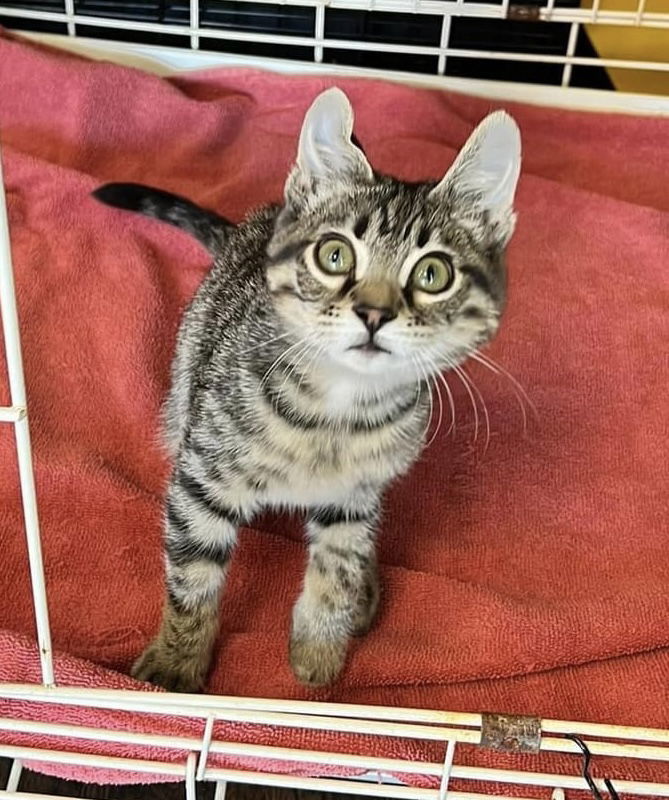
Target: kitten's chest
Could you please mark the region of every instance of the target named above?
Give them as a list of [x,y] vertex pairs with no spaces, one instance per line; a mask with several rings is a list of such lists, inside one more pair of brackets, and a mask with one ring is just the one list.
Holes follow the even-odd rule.
[[248,465],[257,477],[259,490],[265,503],[300,507],[326,504],[342,501],[356,493],[363,486],[375,485],[380,489],[409,468],[420,452],[419,437],[409,438],[404,436],[398,424],[381,426],[375,430],[347,432],[316,429],[312,430],[295,429],[279,420],[272,425],[262,442],[256,442],[248,453]]

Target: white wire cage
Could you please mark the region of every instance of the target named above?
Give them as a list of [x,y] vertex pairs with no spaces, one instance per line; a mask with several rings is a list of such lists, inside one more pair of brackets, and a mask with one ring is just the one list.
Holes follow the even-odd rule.
[[[609,88],[619,88],[612,75],[636,74],[647,86],[660,81],[654,93],[667,94],[669,7],[667,0],[383,0],[279,0],[270,4],[252,0],[168,0],[162,3],[146,0],[136,3],[75,0],[8,0],[0,5],[0,20],[10,27],[67,35],[71,39],[115,40],[120,43],[171,45],[193,53],[218,51],[221,63],[233,57],[292,62],[295,71],[302,71],[309,65],[328,64],[329,71],[349,64],[369,72],[377,63],[385,74],[406,70],[425,76],[477,77],[470,69],[477,64],[482,78],[513,81],[568,86],[593,86],[585,75],[600,74]],[[612,30],[616,32],[615,45],[611,45]]]
[[[564,798],[564,792],[593,790],[583,775],[580,744],[569,736],[582,740],[621,795],[669,797],[669,783],[620,778],[641,763],[644,776],[653,765],[669,761],[669,731],[569,721],[516,718],[506,720],[495,736],[490,731],[501,721],[497,715],[234,697],[176,695],[56,686],[30,443],[26,397],[5,202],[0,169],[0,303],[9,379],[10,405],[0,409],[0,420],[14,427],[33,596],[42,685],[0,684],[0,699],[22,703],[24,709],[44,704],[131,712],[150,720],[166,715],[191,721],[198,735],[177,736],[40,720],[37,714],[0,718],[0,732],[41,735],[53,745],[41,748],[0,744],[0,754],[15,760],[2,797],[24,799],[38,796],[18,791],[23,763],[73,765],[90,769],[92,776],[109,770],[184,781],[187,800],[194,800],[198,781],[216,782],[216,799],[222,800],[227,783],[238,782],[411,800],[479,800],[496,795]],[[453,0],[282,0],[281,5],[312,8],[314,30],[300,36],[207,27],[199,0],[190,0],[185,24],[142,21],[84,14],[77,0],[64,0],[62,11],[18,5],[0,5],[0,19],[65,25],[67,37],[41,35],[42,40],[123,62],[131,56],[149,56],[156,71],[238,61],[293,71],[346,71],[349,67],[328,63],[329,50],[378,52],[397,57],[415,55],[432,57],[433,75],[402,76],[400,71],[358,70],[357,75],[389,75],[426,84],[464,88],[491,96],[508,96],[554,104],[596,106],[668,114],[666,99],[591,93],[581,100],[570,87],[576,67],[669,73],[669,59],[577,55],[577,44],[586,25],[616,26],[624,30],[669,31],[669,6],[665,0],[630,0],[628,4],[593,0],[587,8],[552,0],[541,4],[485,3]],[[375,756],[355,751],[331,751],[229,740],[217,733],[219,722],[432,742],[440,758],[430,761]],[[453,43],[453,21],[462,18],[497,20],[530,19],[527,23],[568,26],[564,53],[514,52],[494,47],[467,49]],[[354,40],[329,36],[325,19],[332,9],[422,15],[439,20],[436,44],[413,44]],[[558,67],[560,89],[542,86],[531,89],[448,79],[448,62],[454,58]],[[463,748],[484,746],[507,752],[570,755],[571,772],[538,770],[527,759],[517,766],[472,766],[459,761]],[[208,53],[202,45],[216,40],[274,46],[286,45],[310,49],[311,62]],[[164,48],[122,40],[124,32],[172,35],[183,39],[184,48]],[[86,747],[91,740],[146,749],[147,758],[92,754]],[[96,42],[79,34],[92,29],[110,29],[121,37],[116,43]],[[221,763],[250,760],[261,768],[225,767]],[[611,789],[602,779],[595,779],[595,788],[604,794]]]

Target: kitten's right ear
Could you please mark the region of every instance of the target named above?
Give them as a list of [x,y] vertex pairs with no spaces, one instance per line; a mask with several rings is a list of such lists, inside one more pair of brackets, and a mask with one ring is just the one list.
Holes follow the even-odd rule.
[[301,205],[310,194],[317,194],[339,184],[364,182],[373,180],[373,171],[361,149],[352,142],[354,116],[350,101],[339,88],[331,88],[318,96],[306,113],[300,136],[296,163],[285,185],[285,198],[288,205]]

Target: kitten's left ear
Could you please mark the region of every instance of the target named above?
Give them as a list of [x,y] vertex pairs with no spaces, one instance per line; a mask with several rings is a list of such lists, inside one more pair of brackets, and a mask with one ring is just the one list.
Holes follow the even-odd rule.
[[287,200],[295,199],[294,195],[303,195],[310,191],[315,192],[338,183],[354,183],[373,180],[373,172],[362,150],[352,142],[353,124],[354,117],[351,105],[345,94],[339,88],[331,88],[318,96],[306,113],[300,136],[296,164],[286,184],[285,191]]
[[455,216],[459,213],[484,212],[497,242],[504,246],[512,234],[515,223],[513,204],[521,164],[521,142],[519,129],[512,117],[502,110],[491,114],[483,120],[471,135],[442,180],[431,192],[431,196],[448,202]]

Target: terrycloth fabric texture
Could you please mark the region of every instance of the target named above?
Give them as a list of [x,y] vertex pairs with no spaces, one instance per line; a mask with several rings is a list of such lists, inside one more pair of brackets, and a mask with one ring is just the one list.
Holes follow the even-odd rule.
[[[389,493],[379,542],[383,596],[377,626],[353,648],[343,679],[329,690],[310,692],[297,686],[286,662],[289,621],[306,558],[298,519],[268,516],[242,532],[223,606],[221,635],[208,690],[214,693],[332,700],[472,711],[491,710],[669,728],[669,572],[667,467],[669,353],[669,149],[669,121],[508,105],[523,131],[524,159],[517,204],[520,219],[510,251],[510,302],[500,336],[488,352],[521,382],[538,410],[525,431],[512,380],[470,367],[489,408],[491,435],[487,453],[466,392],[452,379],[458,423],[453,435],[439,434],[416,468]],[[89,195],[104,180],[138,181],[180,192],[236,221],[255,205],[280,199],[304,111],[315,95],[335,80],[220,69],[164,81],[141,72],[67,56],[5,36],[0,41],[0,123],[40,509],[57,678],[63,684],[146,689],[125,674],[157,627],[163,595],[160,518],[167,468],[156,430],[180,311],[207,270],[208,254],[180,231],[98,205]],[[356,131],[374,167],[411,180],[440,177],[475,124],[498,103],[373,81],[338,80],[356,110]],[[40,680],[11,430],[0,430],[0,680],[16,682]],[[0,702],[0,714],[199,736],[202,726],[167,717],[147,721],[117,713]],[[346,750],[350,741],[325,734],[227,725],[219,732],[234,739]],[[356,740],[355,748],[380,755],[441,760],[443,746],[377,737]],[[553,762],[494,758],[485,752],[466,752],[468,762],[524,765],[577,771],[575,756]],[[76,744],[80,750],[147,757],[146,751],[91,741]],[[642,771],[623,762],[617,774],[659,779],[663,771],[653,762]],[[45,744],[46,738],[1,732],[0,741]],[[51,766],[59,775],[86,776],[85,769]],[[183,760],[184,753],[155,750],[152,757]],[[108,773],[106,780],[129,780],[128,774]]]

